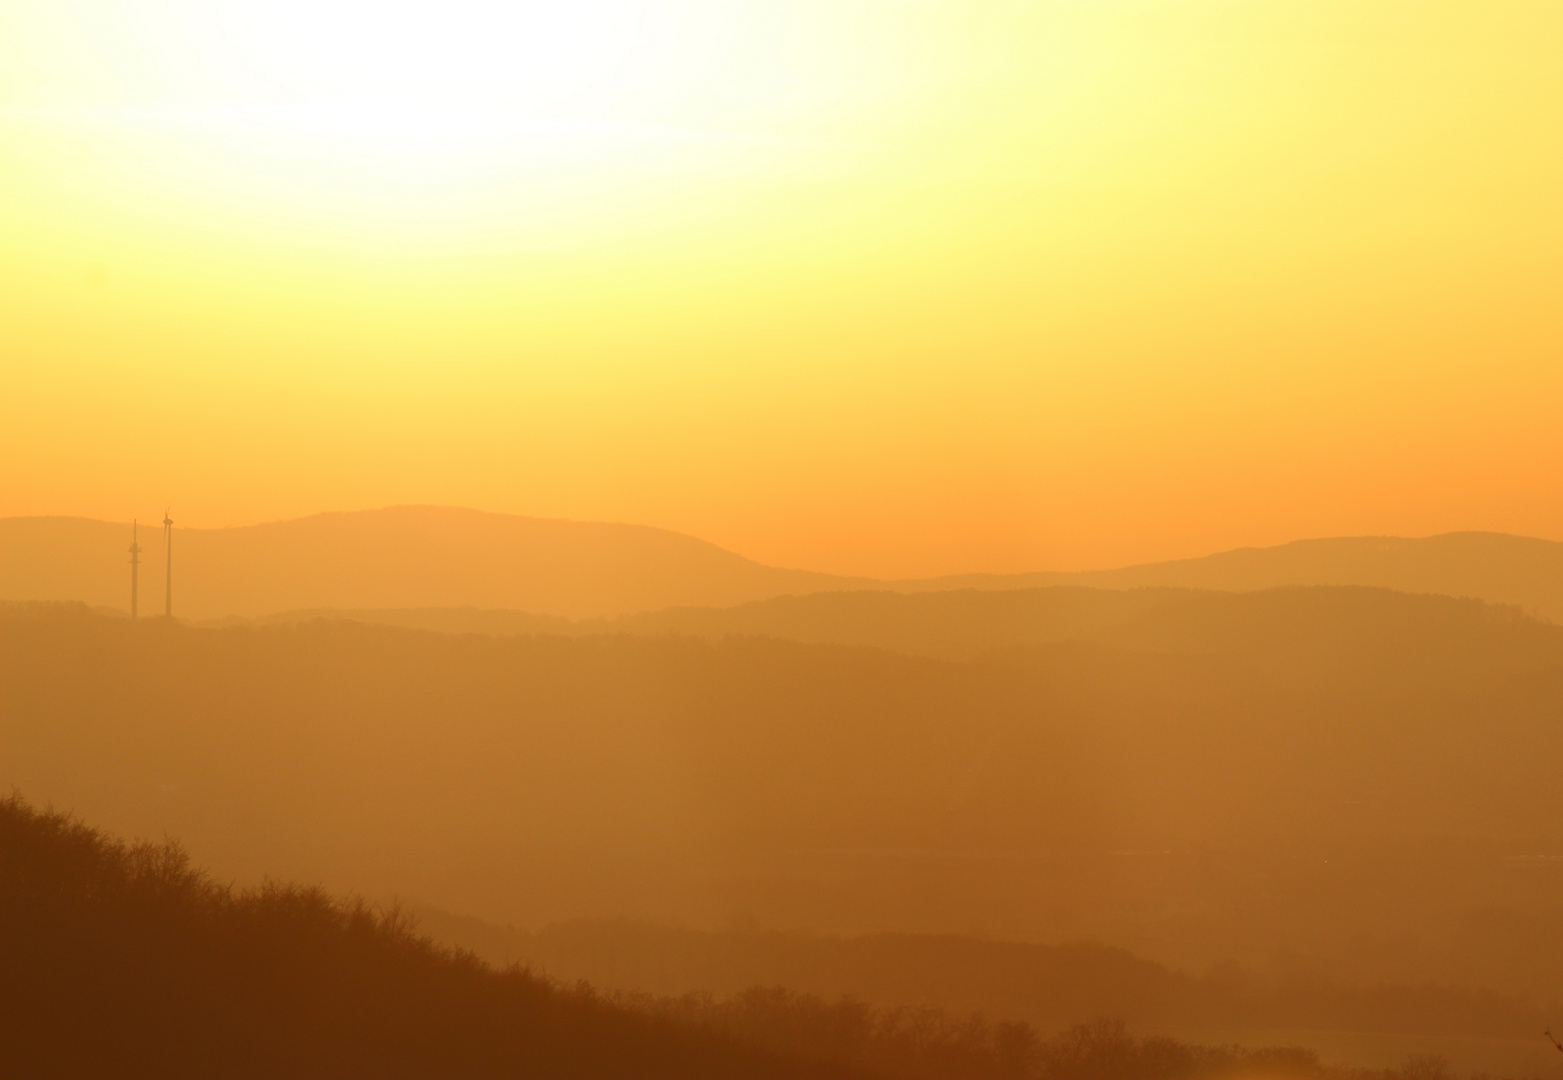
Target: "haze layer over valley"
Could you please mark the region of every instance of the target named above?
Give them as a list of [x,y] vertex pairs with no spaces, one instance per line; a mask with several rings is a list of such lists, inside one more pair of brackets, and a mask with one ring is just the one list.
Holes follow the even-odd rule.
[[[129,836],[178,836],[222,878],[251,883],[276,875],[414,905],[433,934],[485,956],[632,993],[734,992],[772,982],[820,995],[1020,1017],[1049,1030],[1107,1013],[1187,1038],[1255,1042],[1278,1030],[1335,1059],[1390,1066],[1409,1053],[1439,1053],[1463,1068],[1521,1074],[1539,1067],[1525,1036],[1557,1003],[1563,804],[1549,764],[1563,749],[1563,630],[1547,619],[1563,590],[1563,544],[1490,534],[1320,540],[1115,571],[879,581],[775,569],[665,530],[408,507],[228,530],[174,530],[176,620],[123,618],[125,527],[70,518],[0,520],[0,583],[14,597],[0,613],[0,782]],[[155,611],[164,578],[152,546],[140,582]]]
[[[1563,748],[1563,629],[1484,603],[1355,588],[1308,588],[1238,594],[1160,590],[819,596],[821,605],[869,602],[852,645],[747,637],[458,635],[340,622],[204,630],[31,604],[6,608],[0,657],[0,781],[133,835],[179,835],[223,876],[282,874],[528,927],[583,917],[620,917],[718,927],[734,919],[827,932],[972,932],[1035,942],[1090,938],[1193,970],[1225,960],[1350,980],[1447,981],[1548,995],[1555,955],[1529,937],[1563,907],[1555,859],[1563,810],[1550,763]],[[885,650],[920,621],[986,627],[959,661]]]

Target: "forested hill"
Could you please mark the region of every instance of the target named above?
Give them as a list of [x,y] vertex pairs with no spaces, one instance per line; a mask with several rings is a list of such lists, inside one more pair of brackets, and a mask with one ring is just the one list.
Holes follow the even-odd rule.
[[14,797],[0,803],[0,1076],[29,1080],[144,1077],[166,1080],[290,1077],[297,1080],[527,1078],[730,1080],[850,1080],[863,1074],[845,1066],[783,1057],[722,1034],[616,1007],[584,991],[562,991],[518,970],[495,972],[468,955],[445,951],[416,936],[393,914],[330,899],[318,890],[277,885],[240,893],[207,879],[173,846],[126,846],[60,815],[37,812]]
[[1491,532],[1457,532],[1424,537],[1358,536],[1306,539],[1271,547],[1246,547],[1193,558],[1084,572],[997,575],[985,574],[961,575],[901,585],[928,590],[1012,588],[1065,585],[1118,589],[1153,587],[1253,591],[1293,586],[1353,586],[1387,588],[1405,592],[1476,598],[1492,603],[1514,605],[1556,621],[1563,621],[1563,542]]
[[834,591],[772,598],[724,608],[680,607],[611,619],[571,620],[504,610],[469,608],[299,610],[252,620],[220,620],[200,625],[210,627],[299,625],[312,622],[357,622],[451,633],[588,637],[607,634],[670,635],[717,640],[729,637],[765,637],[819,644],[874,647],[921,656],[967,660],[1083,640],[1138,651],[1190,654],[1234,653],[1318,659],[1328,654],[1366,664],[1422,656],[1429,647],[1463,666],[1510,665],[1563,654],[1563,630],[1511,606],[1363,587],[1291,587],[1249,592],[1161,588],[1110,589],[1058,586],[1000,591],[972,589],[907,594],[883,590]]
[[1161,1036],[1136,1037],[1120,1022],[1102,1018],[1045,1036],[1025,1022],[929,1009],[878,1008],[846,997],[831,1000],[778,987],[753,987],[733,995],[602,994],[583,983],[564,990],[516,967],[498,970],[418,936],[402,915],[302,887],[275,884],[240,892],[209,880],[174,843],[126,845],[56,812],[39,812],[15,796],[0,801],[0,1075],[21,1080],[399,1080],[674,1080],[1221,1080],[1254,1075],[1310,1080],[1451,1080],[1446,1070],[1333,1068],[1308,1049],[1197,1045]]
[[[297,608],[363,608],[472,605],[511,608],[574,618],[611,616],[678,605],[729,605],[776,595],[866,585],[866,581],[766,566],[689,535],[633,524],[539,519],[447,507],[404,506],[221,529],[174,528],[175,614],[196,619],[259,615]],[[129,585],[126,550],[132,537],[128,524],[69,518],[0,518],[0,599],[86,602],[96,606],[129,609]],[[159,538],[143,529],[142,612],[161,611],[165,570]]]
[[180,836],[215,872],[249,881],[270,872],[525,926],[575,918],[623,917],[711,926],[745,911],[765,925],[845,933],[970,931],[1032,942],[1090,937],[1178,967],[1290,957],[1342,979],[1448,982],[1551,993],[1560,956],[1545,928],[1563,902],[1557,859],[1563,799],[1553,764],[1563,753],[1563,629],[1475,603],[1370,590],[1322,589],[1194,596],[1122,623],[1113,640],[1049,643],[979,662],[951,662],[874,649],[751,638],[461,636],[344,623],[214,630],[21,608],[0,616],[0,786],[76,810],[122,834]]

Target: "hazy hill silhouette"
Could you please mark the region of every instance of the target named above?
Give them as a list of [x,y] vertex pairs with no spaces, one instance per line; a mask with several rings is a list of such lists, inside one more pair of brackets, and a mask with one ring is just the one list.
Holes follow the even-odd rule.
[[682,608],[627,616],[611,622],[606,629],[642,634],[675,633],[712,639],[734,635],[763,636],[826,644],[870,646],[931,657],[969,659],[995,651],[1100,637],[1145,612],[1192,594],[1184,590],[1137,589],[1121,590],[1057,587],[991,591],[975,590],[911,593],[865,590],[779,597],[724,609]]
[[[176,529],[176,613],[192,619],[261,615],[296,608],[458,607],[468,605],[509,608],[570,617],[606,616],[678,605],[723,606],[780,594],[852,586],[852,579],[767,567],[695,538],[646,526],[537,519],[443,507],[397,507],[380,510],[325,514],[290,521],[228,529]],[[72,601],[128,609],[128,526],[79,518],[0,518],[0,599]],[[150,548],[143,573],[143,612],[161,613],[163,563],[157,528],[141,537]]]
[[1383,587],[1401,591],[1477,598],[1500,604],[1512,604],[1554,620],[1563,620],[1563,543],[1497,533],[1457,532],[1424,538],[1349,537],[1302,540],[1271,548],[1244,548],[1191,559],[1072,574],[974,575],[932,579],[919,587],[941,589],[957,587],[1001,588],[1069,584],[1107,588],[1168,587],[1246,591],[1292,586],[1330,585]]
[[[619,634],[691,636],[713,641],[736,636],[760,636],[808,643],[873,647],[927,657],[966,660],[1076,641],[1091,641],[1149,652],[1236,653],[1267,657],[1266,662],[1313,665],[1333,656],[1335,664],[1391,662],[1416,639],[1445,654],[1440,664],[1488,665],[1532,662],[1535,658],[1518,643],[1551,640],[1515,607],[1469,603],[1408,604],[1388,590],[1287,588],[1255,592],[1242,601],[1218,591],[1169,588],[1102,589],[1063,586],[999,591],[968,590],[904,593],[875,590],[836,591],[774,598],[726,608],[674,608],[611,619],[567,620],[512,611],[477,609],[382,609],[285,612],[250,620],[213,620],[211,625],[295,625],[315,621],[352,621],[450,633],[591,635]],[[1391,655],[1379,647],[1393,642]]]
[[[1095,572],[957,576],[922,580],[880,581],[768,567],[692,537],[644,526],[535,519],[442,507],[395,507],[228,529],[177,529],[176,614],[203,619],[320,609],[500,609],[574,619],[607,618],[674,607],[724,607],[780,596],[867,588],[901,592],[1014,589],[1066,585],[1112,588],[1167,587],[1243,591],[1294,585],[1354,585],[1484,599],[1563,620],[1563,543],[1488,533],[1458,533],[1421,539],[1371,537],[1307,540],[1268,549],[1242,549],[1201,558]],[[128,608],[127,526],[76,518],[0,518],[0,599],[77,601],[118,609]],[[145,611],[159,612],[163,570],[159,552],[151,551],[144,569]]]
[[0,803],[0,1074],[19,1078],[160,1077],[368,1078],[589,1077],[847,1078],[867,1075],[842,1065],[788,1059],[719,1033],[616,1007],[586,992],[563,992],[519,970],[497,973],[465,955],[444,951],[413,935],[404,921],[358,904],[336,902],[318,890],[273,884],[247,893],[220,886],[192,867],[177,847],[121,844],[57,814],[40,814],[13,797]]
[[709,931],[620,920],[575,920],[531,932],[424,908],[416,914],[421,929],[502,965],[519,962],[566,982],[583,979],[599,987],[674,996],[692,992],[733,994],[752,986],[779,986],[832,999],[841,996],[889,1007],[936,1007],[952,1012],[1024,1019],[1044,1030],[1059,1030],[1088,1017],[1113,1015],[1140,1029],[1292,1029],[1471,1036],[1531,1043],[1545,1021],[1531,1002],[1490,992],[1435,986],[1348,986],[1315,979],[1279,978],[1227,965],[1196,976],[1096,943],[1037,944],[954,935],[877,934],[840,936],[748,929]]
[[1101,636],[1145,610],[1194,593],[1189,590],[1115,590],[1057,587],[993,591],[967,589],[944,592],[906,593],[868,589],[776,597],[725,608],[677,607],[607,619],[570,620],[515,611],[469,608],[380,609],[322,609],[282,612],[251,619],[208,620],[202,625],[293,625],[315,621],[351,621],[449,633],[592,635],[617,633],[690,636],[714,640],[731,636],[763,636],[810,643],[869,646],[931,657],[968,659],[993,651]]
[[1261,590],[1235,597],[1227,592],[1161,587],[1106,589],[1063,586],[1000,591],[964,590],[908,594],[866,590],[780,597],[724,609],[673,609],[572,626],[572,632],[604,631],[688,635],[714,640],[729,636],[764,636],[804,642],[875,647],[932,657],[971,659],[1075,641],[1091,641],[1145,652],[1261,656],[1266,664],[1311,670],[1323,663],[1369,668],[1437,654],[1440,668],[1454,663],[1489,674],[1551,660],[1556,637],[1546,625],[1525,617],[1517,608],[1428,597],[1423,601],[1384,589],[1295,587]]
[[[540,615],[518,610],[471,607],[375,608],[354,609],[322,608],[282,611],[254,617],[233,616],[189,621],[200,628],[218,628],[248,626],[286,626],[321,621],[347,621],[447,633],[473,633],[493,635],[548,634],[575,636],[606,632],[619,620],[595,619],[572,620],[560,616]],[[691,609],[699,611],[727,609]]]
[[932,1009],[877,1008],[851,999],[830,1000],[777,987],[752,987],[730,996],[601,994],[581,983],[565,991],[516,967],[495,971],[472,955],[435,946],[397,913],[330,897],[318,889],[273,883],[244,892],[219,884],[194,867],[174,843],[125,845],[58,813],[36,811],[13,795],[0,808],[0,1074],[32,1080],[120,1077],[453,1078],[715,1078],[753,1080],[1211,1080],[1257,1075],[1304,1080],[1443,1080],[1449,1072],[1413,1060],[1400,1072],[1328,1067],[1306,1049],[1195,1045],[1160,1036],[1137,1038],[1119,1021],[1097,1019],[1045,1037],[1027,1023]]
[[1160,961],[1197,967],[1225,958],[1405,982],[1433,978],[1554,994],[1563,951],[1548,928],[1563,909],[1563,795],[1553,764],[1563,752],[1563,629],[1475,602],[1359,589],[1302,589],[1260,593],[1171,595],[1114,625],[1111,639],[1022,647],[975,662],[950,662],[871,649],[748,638],[459,636],[341,623],[213,630],[95,617],[81,609],[10,607],[0,618],[0,785],[14,785],[135,835],[180,834],[221,873],[251,879],[267,870],[528,926],[569,918],[614,916],[715,925],[743,912],[764,924],[838,932],[971,930],[1025,940],[1095,937]]

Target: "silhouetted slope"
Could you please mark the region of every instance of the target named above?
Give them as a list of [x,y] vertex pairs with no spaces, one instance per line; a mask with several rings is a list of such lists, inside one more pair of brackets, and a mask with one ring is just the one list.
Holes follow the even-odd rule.
[[765,636],[804,642],[884,648],[916,655],[967,660],[990,652],[1100,637],[1133,617],[1184,595],[1185,590],[1115,590],[1055,587],[1001,591],[965,590],[909,594],[871,590],[821,592],[803,596],[778,597],[724,609],[681,608],[627,616],[608,623],[603,629],[644,634],[673,633],[714,639],[734,635]]
[[[382,510],[329,514],[238,529],[175,529],[175,612],[191,619],[249,616],[300,608],[499,607],[572,617],[608,616],[680,605],[722,606],[779,594],[853,585],[852,579],[767,567],[691,537],[645,526],[536,519],[442,507],[396,507]],[[0,518],[0,598],[19,600],[72,600],[128,610],[128,526],[73,518]],[[149,551],[143,571],[143,613],[161,613],[163,562],[157,528],[142,534]]]
[[1400,591],[1476,598],[1494,603],[1515,605],[1553,620],[1563,621],[1563,543],[1497,533],[1461,532],[1423,538],[1351,537],[1302,540],[1272,548],[1243,548],[1204,557],[1100,571],[1003,575],[968,575],[892,583],[895,588],[910,590],[987,589],[1071,585],[1113,589],[1159,587],[1247,591],[1293,586],[1359,586],[1388,588]]
[[287,611],[249,619],[214,619],[199,625],[298,625],[307,622],[355,622],[455,634],[584,636],[623,633],[714,639],[757,636],[832,645],[860,645],[952,660],[968,660],[988,652],[1101,636],[1142,611],[1189,594],[1188,589],[1090,589],[1061,587],[1004,591],[897,592],[869,589],[790,595],[723,608],[672,608],[610,619],[568,619],[484,608],[321,608],[305,611]]
[[1544,940],[1521,965],[1507,945],[1498,964],[1482,948],[1491,927],[1541,925],[1563,902],[1555,852],[1563,847],[1563,793],[1553,765],[1563,754],[1563,629],[1473,602],[1357,588],[1174,596],[1116,624],[1111,641],[1044,644],[972,664],[874,650],[743,638],[451,636],[342,623],[210,631],[62,613],[0,616],[0,781],[79,810],[124,833],[182,835],[219,873],[249,876],[268,870],[528,925],[594,915],[716,924],[745,911],[764,924],[834,930],[985,931],[1019,939],[1092,936],[1183,967],[1231,957],[1407,982],[1437,976],[1554,993]]
[[1142,651],[1201,654],[1227,653],[1266,658],[1268,662],[1369,666],[1399,656],[1424,658],[1426,648],[1440,652],[1439,667],[1452,663],[1484,671],[1488,665],[1530,665],[1550,656],[1551,634],[1514,608],[1429,597],[1426,604],[1389,591],[1351,587],[1269,589],[1236,598],[1221,592],[1169,588],[1105,589],[1053,587],[1004,591],[965,590],[912,594],[865,590],[780,597],[727,608],[676,608],[606,620],[560,620],[514,612],[467,609],[378,610],[293,612],[231,624],[292,625],[318,620],[362,622],[454,633],[592,635],[611,633],[690,636],[714,641],[733,636],[759,636],[809,643],[881,648],[920,656],[967,660],[1071,642],[1090,641]]
[[1443,664],[1529,663],[1527,652],[1510,653],[1521,637],[1534,645],[1549,639],[1515,608],[1456,602],[1417,604],[1389,591],[1351,587],[1320,591],[1310,588],[1267,589],[1250,595],[1263,599],[1233,600],[1224,592],[1173,588],[1097,589],[1061,586],[1003,591],[964,590],[907,594],[877,590],[837,591],[778,597],[727,608],[675,608],[605,620],[565,620],[511,611],[472,609],[390,609],[297,611],[249,620],[215,620],[212,625],[292,625],[318,620],[352,621],[453,633],[591,635],[610,633],[692,636],[714,641],[733,636],[761,636],[808,643],[873,647],[922,656],[962,660],[1073,641],[1093,641],[1147,651],[1201,653],[1228,652],[1289,658],[1302,648],[1314,663],[1327,651],[1339,659],[1380,657],[1378,645],[1385,642],[1406,655],[1416,655],[1416,640],[1446,653]]
[[[917,655],[965,659],[1075,641],[1092,641],[1148,652],[1261,656],[1269,663],[1371,667],[1403,657],[1413,662],[1435,661],[1441,671],[1452,663],[1487,675],[1555,660],[1558,635],[1511,608],[1431,598],[1426,602],[1387,590],[1350,587],[1272,589],[1234,597],[1228,593],[1169,588],[1103,589],[1055,587],[994,592],[975,590],[914,594],[859,591],[776,598],[727,609],[677,609],[624,617],[602,626],[620,632],[685,634],[712,639],[735,635],[759,635],[806,642],[879,647]],[[595,624],[576,624],[576,633]]]
[[1226,965],[1198,977],[1094,943],[1035,944],[952,935],[873,934],[849,937],[751,930],[705,931],[624,921],[571,921],[528,932],[424,908],[417,916],[420,926],[439,940],[455,943],[499,964],[521,963],[564,981],[585,980],[601,988],[674,996],[692,992],[732,994],[753,986],[780,986],[830,999],[843,996],[884,1007],[935,1007],[950,1012],[1022,1019],[1046,1031],[1061,1029],[1090,1017],[1115,1015],[1136,1028],[1279,1030],[1283,1028],[1384,1033],[1419,1033],[1530,1040],[1545,1022],[1530,1003],[1491,992],[1435,986],[1350,986],[1317,979],[1280,978]]
[[733,1035],[780,1052],[797,1053],[803,1048],[820,1048],[827,1056],[912,1080],[1234,1080],[1255,1075],[1286,1080],[1425,1080],[1453,1080],[1443,1060],[1408,1061],[1406,1070],[1377,1070],[1323,1065],[1317,1053],[1293,1046],[1257,1048],[1192,1044],[1164,1036],[1135,1037],[1117,1018],[1098,1018],[1042,1039],[1025,1022],[992,1022],[979,1015],[954,1015],[933,1009],[876,1009],[852,1000],[829,1001],[777,987],[755,987],[727,998],[694,993],[673,998],[625,994],[616,997],[642,1012]]
[[[176,614],[197,620],[327,609],[504,609],[544,616],[597,619],[677,607],[724,607],[782,596],[861,589],[901,592],[995,591],[1065,585],[1115,589],[1159,587],[1246,591],[1286,586],[1351,585],[1484,599],[1563,620],[1563,543],[1498,534],[1458,533],[1421,539],[1367,537],[1309,540],[1267,549],[1243,549],[1195,559],[1095,572],[965,576],[889,582],[767,567],[690,536],[644,526],[547,520],[440,507],[396,507],[229,529],[176,529]],[[128,608],[128,526],[75,518],[0,518],[0,599],[74,601],[118,609]],[[160,612],[164,565],[153,528],[143,571],[143,612]],[[494,617],[475,628],[495,629]]]
[[284,611],[256,617],[230,616],[218,619],[193,620],[193,625],[205,628],[252,626],[287,626],[319,621],[347,621],[447,633],[474,633],[494,635],[552,634],[576,636],[606,631],[613,621],[600,619],[574,620],[513,610],[470,607],[436,608],[380,608],[358,609],[319,608]]
[[119,843],[61,814],[36,811],[15,796],[0,802],[0,1075],[28,1080],[102,1080],[106,1078],[428,1078],[656,1078],[756,1080],[1194,1080],[1258,1074],[1312,1080],[1403,1080],[1397,1074],[1325,1067],[1309,1050],[1199,1046],[1161,1037],[1135,1038],[1119,1020],[1078,1024],[1044,1039],[1029,1023],[928,1009],[881,1008],[771,987],[724,995],[601,994],[581,984],[565,991],[512,965],[496,971],[469,953],[437,947],[397,913],[332,899],[318,889],[272,884],[247,892],[220,885],[194,868],[178,846]]
[[19,1078],[196,1077],[324,1078],[605,1077],[844,1078],[859,1074],[842,1067],[788,1060],[691,1026],[624,1011],[582,992],[565,993],[519,971],[493,972],[468,955],[445,952],[409,932],[406,923],[359,905],[336,903],[317,890],[275,885],[240,893],[211,882],[171,846],[124,846],[60,815],[37,813],[14,797],[0,804],[0,1075]]
[[966,660],[990,652],[1101,636],[1145,610],[1192,593],[1187,590],[1115,590],[1057,587],[1003,591],[962,590],[949,592],[910,594],[878,590],[834,591],[776,597],[726,608],[679,607],[609,619],[567,620],[515,611],[469,608],[395,609],[320,609],[283,612],[251,619],[210,620],[201,626],[294,625],[316,621],[348,621],[449,633],[589,635],[613,634],[678,635],[714,640],[734,636],[762,636],[809,643],[874,647],[923,656]]

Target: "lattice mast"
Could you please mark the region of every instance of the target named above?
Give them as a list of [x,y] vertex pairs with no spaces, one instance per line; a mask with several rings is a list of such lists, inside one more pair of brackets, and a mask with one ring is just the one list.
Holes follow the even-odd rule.
[[171,531],[173,522],[169,516],[169,511],[166,507],[163,523],[165,536],[166,563],[165,580],[165,617],[171,618]]
[[138,577],[141,548],[137,539],[137,523],[133,518],[133,535],[132,544],[129,549],[131,572],[131,590],[130,603],[131,617],[134,621],[138,616]]

